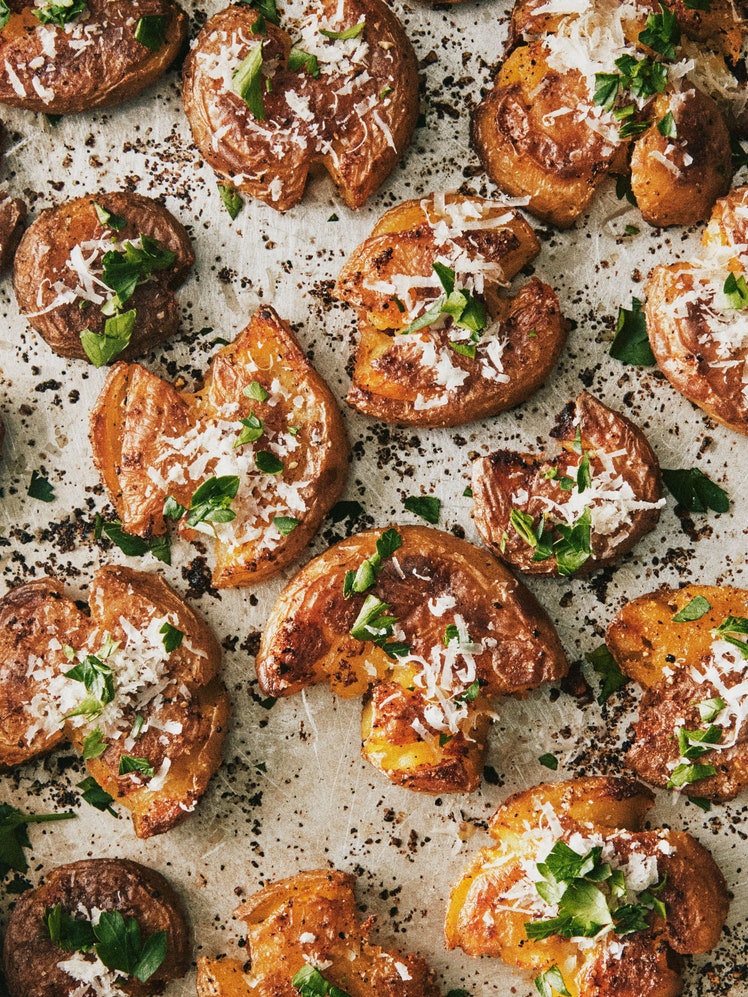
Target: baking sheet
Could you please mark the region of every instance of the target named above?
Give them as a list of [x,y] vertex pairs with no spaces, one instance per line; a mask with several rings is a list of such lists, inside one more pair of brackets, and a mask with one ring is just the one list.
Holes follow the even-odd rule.
[[[587,222],[574,232],[544,234],[535,272],[558,290],[565,315],[576,323],[563,357],[546,387],[516,411],[454,430],[399,429],[364,418],[344,406],[355,334],[353,312],[331,300],[329,291],[343,261],[385,209],[402,199],[446,189],[492,194],[469,144],[469,112],[488,83],[506,35],[508,4],[487,1],[440,9],[395,2],[422,65],[422,122],[399,170],[357,214],[341,206],[328,179],[314,180],[304,205],[283,216],[250,201],[233,224],[221,205],[214,177],[193,149],[181,105],[177,70],[125,107],[50,123],[42,115],[0,109],[9,134],[3,170],[10,192],[27,198],[33,214],[64,199],[123,187],[162,198],[193,235],[198,264],[180,292],[182,334],[142,360],[156,374],[192,383],[205,368],[217,337],[233,339],[260,301],[271,304],[290,322],[342,405],[354,452],[346,498],[361,501],[366,513],[355,528],[420,521],[402,508],[402,497],[423,492],[443,499],[441,527],[478,542],[464,490],[471,460],[499,446],[539,448],[561,407],[584,387],[643,426],[664,467],[700,467],[734,498],[731,513],[678,520],[671,498],[658,526],[620,565],[584,580],[548,579],[528,583],[552,616],[572,662],[599,644],[608,622],[624,600],[657,587],[694,581],[746,585],[748,440],[709,422],[655,372],[625,367],[607,357],[617,308],[639,293],[651,265],[689,255],[699,231],[651,232],[633,209],[606,187]],[[236,946],[242,930],[230,917],[239,899],[276,878],[327,864],[358,874],[360,906],[380,919],[376,936],[427,956],[445,988],[464,987],[472,997],[531,994],[532,982],[497,961],[444,952],[441,927],[448,889],[476,850],[488,843],[484,822],[507,795],[538,782],[596,773],[618,773],[637,695],[628,688],[602,709],[550,687],[500,704],[487,759],[489,778],[475,794],[434,799],[394,787],[359,757],[360,701],[337,701],[322,687],[264,709],[260,703],[252,658],[269,608],[294,569],[252,590],[210,591],[205,559],[193,548],[175,541],[171,568],[147,558],[130,559],[93,541],[94,514],[111,515],[94,470],[84,427],[107,372],[56,357],[19,316],[8,277],[0,286],[0,408],[8,431],[0,474],[0,551],[3,589],[54,571],[81,597],[96,566],[114,561],[161,573],[207,617],[223,644],[225,677],[235,705],[223,766],[195,814],[165,836],[138,842],[124,811],[117,820],[82,803],[73,787],[85,771],[69,749],[1,778],[0,798],[30,812],[73,807],[78,820],[31,828],[30,882],[59,862],[93,856],[127,856],[162,870],[184,897],[194,928],[197,954],[247,954]],[[735,896],[720,947],[690,963],[684,992],[691,997],[745,997],[747,990],[746,798],[707,813],[660,792],[652,823],[687,828],[713,851]],[[25,495],[33,469],[47,473],[57,498],[48,506]],[[328,521],[308,552],[310,557],[344,535],[346,525]],[[185,3],[196,27],[223,5]],[[169,988],[169,997],[194,994],[193,973]],[[556,774],[536,762],[547,751],[560,758]],[[2,924],[14,899],[0,888]],[[625,237],[627,223],[642,231]]]

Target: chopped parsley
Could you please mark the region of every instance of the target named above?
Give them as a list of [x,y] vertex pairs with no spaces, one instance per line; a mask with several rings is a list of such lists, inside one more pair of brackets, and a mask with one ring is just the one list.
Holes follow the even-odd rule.
[[195,491],[190,501],[189,509],[186,509],[170,496],[166,500],[163,513],[167,516],[167,503],[169,518],[179,519],[186,512],[186,525],[191,528],[198,528],[203,523],[219,523],[232,522],[236,517],[236,513],[229,508],[238,491],[240,477],[232,475],[208,478]]
[[279,14],[275,0],[241,0],[239,2],[248,3],[259,12],[258,18],[251,26],[252,33],[257,34],[264,34],[266,29],[266,21],[269,21],[276,26],[280,24]]
[[185,635],[182,631],[172,625],[167,621],[165,621],[158,632],[162,635],[162,642],[165,650],[168,654],[177,649],[181,646]]
[[8,803],[0,803],[0,880],[4,879],[9,871],[24,873],[29,869],[24,850],[31,847],[27,829],[29,824],[53,822],[72,819],[78,815],[70,812],[47,814],[25,814]]
[[638,35],[638,40],[659,54],[667,61],[673,61],[676,57],[676,46],[680,43],[681,33],[676,13],[670,10],[660,2],[660,13],[650,13],[647,19],[645,27]]
[[432,266],[442,287],[443,293],[429,309],[403,329],[399,330],[400,335],[414,332],[433,324],[444,314],[451,316],[455,326],[465,328],[471,331],[470,342],[450,342],[450,346],[457,352],[474,359],[476,355],[476,345],[487,322],[485,303],[479,299],[475,298],[466,290],[456,290],[455,285],[455,274],[454,270],[436,261]]
[[715,636],[737,647],[744,658],[748,658],[748,644],[740,637],[735,635],[744,635],[748,634],[748,619],[741,617],[735,617],[729,616],[713,632]]
[[101,962],[110,969],[136,979],[144,983],[149,980],[165,960],[167,952],[167,933],[163,930],[154,932],[143,943],[139,923],[134,917],[125,917],[118,911],[101,911],[97,924],[74,918],[58,904],[53,908],[47,909],[44,916],[44,924],[51,941],[64,951],[94,951]]
[[163,517],[177,522],[186,512],[186,507],[177,501],[174,497],[170,495],[165,500],[163,508]]
[[298,990],[302,997],[351,997],[347,993],[329,982],[316,967],[306,964],[294,975],[291,982],[293,987]]
[[655,358],[650,345],[647,333],[645,317],[640,299],[632,298],[632,309],[619,307],[615,336],[609,351],[609,355],[623,363],[638,366],[654,366]]
[[151,778],[154,776],[154,769],[150,762],[146,758],[133,756],[126,754],[122,754],[119,761],[118,776],[126,775],[132,773],[136,773]]
[[518,509],[513,508],[510,513],[510,524],[525,542],[534,549],[533,562],[543,561],[555,556],[558,573],[563,576],[570,576],[580,569],[592,554],[591,539],[591,511],[587,505],[580,515],[570,524],[558,522],[546,527],[546,520],[543,515],[536,526],[532,517]]
[[319,29],[319,33],[330,40],[346,40],[355,38],[360,36],[363,32],[366,24],[365,20],[360,22],[341,31],[334,31],[326,29]]
[[675,121],[672,112],[668,111],[664,117],[657,123],[657,128],[661,135],[668,138],[677,139],[678,135]]
[[301,521],[293,517],[287,517],[279,516],[277,517],[273,517],[273,523],[280,532],[282,536],[287,536],[295,530]]
[[546,753],[538,757],[538,762],[545,767],[553,771],[558,770],[558,760],[556,756],[551,753]]
[[734,272],[731,272],[724,282],[723,291],[727,299],[727,306],[732,309],[742,310],[748,306],[748,285],[743,274],[737,277]]
[[712,608],[710,603],[702,596],[695,596],[690,602],[672,617],[672,622],[689,622],[699,620]]
[[155,271],[169,270],[173,265],[177,256],[174,252],[161,246],[157,240],[145,235],[140,235],[140,245],[127,241],[122,250],[111,250],[104,255],[102,262],[103,267],[102,280],[115,294],[102,307],[102,314],[112,316],[121,311],[125,304],[132,296],[137,286],[148,280]]
[[139,18],[136,25],[134,35],[135,39],[147,48],[153,51],[158,51],[166,44],[165,23],[165,18],[161,15],[147,15]]
[[562,997],[571,997],[567,988],[566,988],[563,976],[557,965],[553,965],[543,972],[534,981],[535,986],[541,997],[553,997],[554,993],[558,993]]
[[253,380],[250,384],[244,387],[243,392],[244,396],[259,402],[263,402],[267,400],[269,396],[268,393],[257,380]]
[[607,927],[620,936],[648,928],[647,916],[653,911],[664,919],[666,915],[665,904],[655,895],[664,885],[664,881],[640,894],[636,903],[626,903],[627,891],[623,872],[602,861],[602,846],[595,846],[582,856],[562,840],[558,840],[544,861],[537,863],[537,870],[543,879],[535,883],[536,890],[545,902],[558,908],[558,916],[524,923],[528,939],[544,939],[556,934],[566,938],[593,937]]
[[719,513],[728,512],[730,505],[730,500],[726,492],[712,481],[698,468],[682,469],[668,469],[662,468],[662,475],[664,483],[679,504],[686,512],[705,512],[709,509]]
[[234,448],[257,441],[263,434],[264,430],[264,422],[252,412],[248,418],[239,420],[243,428],[234,444]]
[[604,643],[597,648],[585,654],[585,658],[592,666],[595,672],[602,680],[601,690],[597,698],[598,705],[602,705],[616,691],[621,688],[627,683],[628,679],[621,671],[615,659]]
[[49,4],[44,7],[32,9],[32,12],[42,24],[54,24],[61,27],[78,17],[87,7],[85,0],[60,0],[60,2]]
[[263,76],[262,72],[263,60],[263,43],[259,42],[242,61],[234,73],[232,79],[233,90],[245,103],[254,117],[260,121],[266,120],[263,98]]
[[284,466],[281,460],[275,455],[268,451],[258,451],[255,455],[255,464],[258,470],[266,474],[279,474],[283,472]]
[[118,644],[110,640],[99,653],[101,657],[91,654],[83,656],[74,667],[64,673],[66,677],[82,683],[88,695],[84,698],[78,707],[66,715],[66,717],[81,716],[94,717],[101,713],[104,707],[114,699],[115,693],[113,670],[107,659],[117,651]]
[[121,231],[127,224],[127,220],[113,213],[97,202],[92,202],[98,219],[101,225],[114,231]]
[[103,812],[107,812],[116,817],[117,813],[111,805],[115,798],[104,790],[96,781],[93,777],[89,776],[77,784],[77,788],[82,789],[82,796],[83,800],[96,809]]
[[441,506],[441,499],[431,496],[410,496],[405,498],[403,503],[406,510],[412,512],[431,524],[435,524],[439,521]]
[[33,469],[27,492],[28,496],[46,503],[50,503],[54,501],[55,497],[55,493],[53,488],[46,476]]
[[346,571],[344,582],[344,597],[348,598],[355,593],[362,594],[374,585],[377,578],[382,569],[382,562],[393,555],[402,545],[402,537],[396,529],[388,529],[382,533],[376,542],[375,553],[365,560],[362,563],[356,571]]
[[467,703],[474,702],[477,698],[480,692],[480,680],[475,679],[464,691],[454,697],[454,701],[458,703]]
[[330,511],[329,517],[334,524],[347,520],[355,522],[362,517],[365,511],[363,505],[359,502],[355,500],[341,500],[334,505]]
[[393,635],[393,627],[398,621],[396,617],[387,615],[391,605],[379,599],[373,594],[368,594],[350,631],[351,636],[360,641],[370,641],[384,650],[387,655],[393,659],[407,655],[410,651],[410,647],[401,642],[387,640]]
[[98,333],[86,328],[80,332],[80,341],[86,355],[96,368],[101,367],[120,354],[128,347],[136,322],[137,314],[135,308],[107,319],[102,332]]
[[243,199],[235,187],[227,183],[218,183],[218,189],[221,200],[229,215],[232,220],[236,219],[244,203]]
[[11,15],[11,11],[6,1],[7,0],[0,0],[0,30],[5,27],[9,20]]
[[146,539],[125,532],[120,520],[100,523],[101,531],[118,547],[128,556],[143,556],[147,553],[151,553],[157,560],[167,564],[171,564],[171,547],[168,535],[162,536],[157,536]]
[[716,697],[702,701],[697,704],[702,722],[710,722],[718,716],[727,706],[726,702],[720,697]]
[[[717,770],[714,766],[697,761],[720,743],[724,732],[722,726],[710,722],[718,717],[727,705],[720,697],[698,703],[700,718],[709,725],[705,728],[692,731],[680,726],[676,728],[680,762],[673,768],[666,788],[680,788],[716,774]],[[721,626],[729,625],[733,618],[728,618]],[[741,641],[739,645],[748,651],[747,647]],[[748,633],[748,621],[742,621],[747,624],[746,631]]]
[[309,53],[299,48],[293,47],[290,52],[288,59],[288,69],[293,72],[301,70],[305,71],[314,78],[320,77],[320,70],[318,60],[316,55]]
[[93,732],[85,737],[83,744],[83,756],[84,760],[100,757],[106,750],[108,745],[100,729],[96,728]]

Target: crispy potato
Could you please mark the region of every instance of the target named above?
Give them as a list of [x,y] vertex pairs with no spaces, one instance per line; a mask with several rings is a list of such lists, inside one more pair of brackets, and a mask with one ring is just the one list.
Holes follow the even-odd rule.
[[748,187],[740,187],[716,203],[703,240],[705,246],[699,260],[654,267],[647,282],[645,314],[649,339],[657,364],[675,389],[717,421],[738,432],[748,433],[748,399],[745,392],[748,352],[744,331],[745,319],[741,306],[733,307],[723,288],[731,273],[736,281],[745,277],[742,249],[748,237],[748,223],[744,214],[748,203]]
[[[564,449],[555,458],[501,450],[473,462],[472,484],[475,522],[483,539],[496,554],[508,564],[530,574],[566,575],[593,571],[620,558],[657,524],[660,509],[665,503],[658,460],[642,432],[629,420],[585,392],[564,408],[551,434]],[[573,525],[573,536],[565,537]]]
[[[215,540],[214,585],[221,587],[248,585],[276,573],[300,555],[345,487],[349,450],[344,426],[334,397],[307,360],[291,330],[270,307],[259,309],[237,339],[214,355],[202,389],[194,394],[183,393],[138,365],[117,364],[113,367],[91,416],[91,441],[95,463],[126,531],[144,537],[165,534],[164,501],[171,495],[187,509],[199,487],[208,481],[235,474],[240,488],[230,506],[236,517],[229,521],[194,520],[194,529],[181,517],[178,529],[187,540],[206,534]],[[242,423],[254,419],[258,438],[238,447]]]
[[[418,114],[417,62],[412,47],[397,17],[382,0],[345,0],[339,13],[337,0],[317,0],[301,27],[301,39],[296,46],[286,31],[269,23],[253,31],[260,13],[251,7],[234,5],[213,16],[204,27],[184,66],[183,100],[196,145],[214,171],[237,188],[283,212],[301,201],[310,171],[320,167],[329,173],[348,207],[359,208],[393,170],[411,138]],[[252,80],[267,80],[267,90],[259,83],[244,100],[236,90],[235,73],[254,52],[259,56]],[[289,64],[289,53],[295,47],[316,61],[293,69]],[[343,32],[362,24],[364,29],[348,39],[327,39],[321,31]]]
[[[89,996],[104,991],[81,983],[90,982],[91,967],[111,985],[117,976],[125,977],[121,992],[137,997],[161,993],[168,982],[184,975],[190,967],[191,938],[181,901],[164,877],[156,871],[129,860],[100,858],[79,861],[55,868],[47,875],[45,884],[20,895],[9,921],[4,944],[4,960],[8,983],[14,997],[70,997],[74,994]],[[50,939],[44,915],[59,904],[63,911],[78,921],[92,921],[93,911],[118,912],[125,918],[136,918],[143,943],[156,932],[166,932],[166,957],[145,984],[127,974],[113,972],[93,953],[66,951]]]
[[[130,0],[124,5],[105,0],[87,0],[84,10],[65,25],[44,24],[37,15],[40,5],[31,0],[13,0],[9,20],[0,32],[0,103],[50,114],[71,114],[119,103],[139,93],[164,73],[176,57],[187,35],[188,22],[184,11],[172,0]],[[140,18],[159,18],[151,23],[162,43],[153,49],[135,38]]]
[[[20,310],[53,350],[63,356],[89,360],[79,335],[85,328],[101,335],[105,330],[107,303],[115,294],[102,280],[103,258],[109,250],[122,251],[127,242],[141,248],[141,236],[156,241],[159,248],[175,254],[174,263],[166,269],[155,270],[150,278],[138,284],[131,296],[122,306],[123,313],[135,308],[136,320],[128,345],[116,354],[121,360],[138,356],[175,333],[179,323],[179,307],[173,292],[185,280],[195,258],[187,232],[171,213],[151,198],[124,191],[78,198],[42,212],[25,233],[15,256],[14,287]],[[100,221],[96,204],[127,223],[116,230]]]
[[[136,835],[144,838],[167,830],[181,822],[195,807],[219,765],[229,716],[228,696],[219,679],[221,651],[209,626],[159,577],[122,567],[105,567],[96,572],[90,588],[90,617],[84,616],[55,580],[40,580],[10,592],[0,603],[2,638],[0,644],[0,702],[3,734],[1,763],[7,768],[70,741],[82,753],[92,735],[99,743],[100,752],[86,761],[89,772],[106,791],[132,812]],[[84,680],[66,674],[91,654],[98,660],[98,667],[112,672],[110,695],[94,692]],[[167,649],[166,623],[183,635],[175,647]],[[145,763],[133,768],[127,758]]]
[[[567,229],[587,210],[600,183],[610,174],[627,174],[630,149],[631,184],[645,220],[652,225],[688,224],[706,218],[716,198],[728,192],[733,172],[729,135],[744,135],[748,124],[743,55],[745,22],[727,0],[717,0],[706,10],[693,10],[682,0],[669,0],[664,6],[649,0],[632,7],[589,0],[585,10],[571,4],[564,12],[533,0],[517,0],[513,12],[509,51],[493,87],[478,106],[473,116],[473,142],[488,174],[504,191],[529,198],[529,209],[541,219]],[[674,30],[665,27],[658,40],[657,24],[663,13],[677,22]],[[625,59],[640,64],[634,85],[626,74]],[[691,66],[687,77],[670,68],[675,64]],[[654,40],[650,34],[649,16],[655,18]],[[672,52],[663,47],[666,38],[672,42]]]
[[[672,778],[684,792],[719,802],[734,799],[748,784],[748,729],[740,703],[745,697],[745,660],[739,648],[724,640],[716,630],[731,617],[741,619],[748,618],[748,590],[729,587],[689,585],[677,590],[664,589],[639,597],[623,607],[608,628],[606,643],[623,672],[644,687],[634,742],[625,759],[639,776],[655,786],[665,787]],[[677,730],[705,731],[711,728],[720,735],[715,747],[690,760],[712,771],[689,768],[689,759],[682,756]],[[696,620],[674,621],[674,617],[688,606],[703,614]],[[718,701],[707,708],[706,721],[699,705],[718,698],[725,704],[720,710]],[[678,766],[680,770],[689,780],[680,784]]]
[[[461,947],[470,956],[491,955],[538,975],[556,965],[572,997],[674,997],[682,991],[680,955],[707,952],[717,944],[729,905],[725,880],[708,852],[687,833],[668,830],[642,830],[644,816],[654,801],[651,793],[633,779],[592,777],[541,785],[509,798],[492,817],[488,828],[497,843],[477,854],[451,893],[445,928],[447,948]],[[665,920],[654,910],[645,915],[647,928],[619,935],[614,926],[590,938],[552,934],[545,938],[528,939],[524,925],[554,917],[557,908],[539,894],[534,884],[545,877],[537,866],[559,840],[581,855],[602,844],[602,860],[625,874],[628,902],[644,902],[643,891],[663,882],[656,895],[666,906]],[[604,887],[605,905],[609,906],[609,893]]]
[[5,196],[0,198],[0,272],[4,272],[11,264],[23,231],[23,227],[27,216],[27,206],[21,199]]
[[[517,212],[498,202],[455,194],[442,194],[404,202],[387,212],[345,264],[336,282],[336,296],[357,308],[361,336],[348,401],[355,409],[386,421],[423,426],[455,426],[511,408],[539,388],[556,363],[568,331],[554,291],[534,277],[512,296],[498,294],[519,271],[537,256],[540,246],[532,229]],[[486,304],[485,329],[479,330],[456,324],[442,312],[423,328],[399,336],[414,322],[420,321],[444,294],[433,264],[442,264],[455,274],[455,289]]]
[[299,991],[290,984],[294,975],[306,965],[319,967],[327,981],[354,997],[438,997],[439,991],[434,974],[422,958],[384,949],[367,941],[370,922],[361,925],[354,894],[355,876],[334,870],[311,870],[270,884],[244,902],[234,913],[247,924],[250,966],[243,972],[243,964],[233,959],[213,960],[205,957],[198,960],[197,993],[201,997],[296,997]]
[[256,663],[260,685],[265,695],[289,696],[310,685],[329,680],[333,691],[346,698],[370,691],[363,718],[363,755],[394,783],[425,792],[438,793],[470,791],[479,785],[492,700],[497,696],[523,693],[563,676],[569,666],[551,621],[530,593],[489,554],[436,529],[407,526],[393,531],[403,544],[381,562],[381,571],[367,594],[385,603],[380,611],[394,617],[391,636],[401,649],[388,651],[371,640],[359,640],[350,633],[364,604],[364,593],[344,597],[344,581],[347,571],[356,571],[393,532],[367,531],[337,544],[305,566],[280,594],[266,625]]

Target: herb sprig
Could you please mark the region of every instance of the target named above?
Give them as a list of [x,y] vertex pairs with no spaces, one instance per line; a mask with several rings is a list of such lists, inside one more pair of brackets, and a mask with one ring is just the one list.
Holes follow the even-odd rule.
[[7,803],[0,803],[0,880],[4,879],[10,870],[24,873],[29,869],[24,850],[32,847],[27,832],[27,827],[32,824],[53,822],[74,819],[77,815],[71,812],[44,814],[26,814]]

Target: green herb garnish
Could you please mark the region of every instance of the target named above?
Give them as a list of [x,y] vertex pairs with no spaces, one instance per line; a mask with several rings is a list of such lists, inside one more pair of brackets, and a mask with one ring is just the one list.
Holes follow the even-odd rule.
[[98,810],[103,812],[105,811],[116,817],[117,813],[111,805],[114,798],[99,785],[94,778],[89,776],[77,784],[77,788],[82,789],[82,799]]
[[666,469],[662,468],[662,475],[664,483],[679,504],[688,512],[705,512],[709,509],[719,513],[728,512],[730,505],[730,501],[727,493],[713,482],[701,471],[697,468],[683,469]]
[[558,966],[553,965],[533,981],[541,997],[553,997],[554,991],[564,997],[570,997],[570,995]]
[[647,18],[645,28],[638,34],[638,40],[642,43],[655,51],[668,61],[673,61],[676,57],[676,47],[680,42],[681,34],[676,13],[660,3],[660,14],[651,13]]
[[32,9],[32,13],[43,24],[54,24],[61,27],[78,17],[86,8],[87,4],[82,0],[61,0],[57,3],[49,4],[45,7]]
[[232,77],[232,84],[234,92],[243,100],[255,118],[260,121],[266,120],[263,98],[263,76],[262,72],[263,60],[263,43],[259,42],[242,61]]
[[158,51],[166,44],[165,23],[165,18],[161,15],[147,15],[141,17],[138,21],[135,28],[134,36],[136,40],[149,49],[153,51]]
[[361,35],[364,30],[366,22],[364,20],[341,31],[335,31],[324,29],[319,29],[319,33],[330,40],[346,40],[355,38]]
[[363,561],[359,568],[355,571],[347,571],[344,580],[344,597],[348,598],[355,593],[362,594],[372,587],[382,569],[382,562],[393,555],[402,545],[402,538],[396,529],[388,529],[377,539],[375,552],[371,557]]
[[264,431],[264,425],[263,420],[259,419],[252,411],[249,418],[239,420],[243,428],[234,444],[234,448],[256,441],[261,437]]
[[657,127],[661,135],[668,138],[677,139],[678,135],[675,121],[672,112],[668,111],[664,117],[658,122]]
[[46,476],[33,469],[27,492],[28,496],[46,503],[50,503],[54,501],[55,497],[55,493],[53,488]]
[[303,70],[310,74],[314,78],[320,77],[320,70],[317,56],[309,53],[299,48],[293,47],[290,52],[288,59],[288,69],[293,72]]
[[350,631],[351,636],[360,641],[370,641],[381,648],[391,657],[402,657],[409,653],[410,647],[400,642],[387,642],[393,633],[393,627],[398,621],[396,617],[387,615],[391,606],[370,593],[366,598],[356,619]]
[[405,509],[412,512],[431,524],[436,524],[439,520],[441,505],[441,499],[430,496],[410,496],[405,498],[404,503]]
[[444,292],[428,310],[403,329],[399,330],[400,334],[412,333],[433,324],[444,314],[451,316],[454,325],[471,330],[471,343],[450,343],[451,347],[464,355],[474,358],[476,354],[475,344],[479,341],[480,335],[487,322],[485,304],[479,299],[474,298],[467,290],[456,290],[455,285],[455,274],[454,270],[436,261],[433,267]]
[[298,990],[302,997],[351,997],[347,993],[326,980],[317,968],[307,964],[300,969],[293,977],[291,982],[293,987]]
[[538,762],[545,767],[553,771],[558,770],[558,760],[554,754],[546,753],[538,757]]
[[229,215],[232,220],[236,219],[244,203],[243,199],[237,190],[231,184],[225,183],[218,183],[218,189],[221,200]]
[[[100,657],[92,654],[86,654],[74,667],[64,673],[66,677],[82,683],[88,694],[79,706],[66,716],[94,716],[99,714],[107,704],[113,701],[115,694],[113,670],[110,665]],[[117,643],[110,645],[106,652],[100,652],[106,660],[117,648]]]
[[16,808],[6,803],[0,803],[0,880],[4,879],[10,869],[24,874],[29,869],[24,850],[31,847],[26,828],[31,824],[53,822],[75,818],[77,815],[71,812],[47,814],[25,814]]
[[264,473],[269,474],[279,474],[283,472],[284,466],[281,460],[269,451],[258,451],[255,455],[255,464],[258,469]]
[[597,698],[598,705],[602,705],[616,691],[625,685],[629,679],[621,671],[615,659],[604,643],[594,650],[585,654],[585,658],[592,666],[596,674],[600,676],[602,680],[601,690]]
[[273,523],[283,536],[287,536],[297,528],[301,521],[293,517],[287,517],[279,516],[277,517],[273,517]]
[[200,485],[191,498],[185,521],[187,526],[195,528],[203,522],[214,523],[223,523],[233,521],[237,515],[229,508],[238,491],[239,485],[239,476],[227,475],[208,479]]
[[728,307],[732,309],[742,310],[748,306],[748,286],[744,274],[736,277],[735,273],[731,272],[724,282],[723,291],[727,299]]
[[108,538],[128,556],[143,556],[147,553],[151,553],[157,560],[167,564],[171,564],[171,549],[168,535],[146,539],[132,535],[124,531],[121,521],[101,522],[101,530]]
[[244,396],[259,402],[263,402],[267,400],[269,396],[268,392],[262,387],[258,381],[254,380],[248,385],[244,387],[243,392]]
[[149,778],[154,777],[154,769],[150,762],[146,758],[133,756],[126,754],[122,754],[119,761],[118,775],[122,776],[131,773],[136,773],[144,775]]
[[114,231],[121,231],[127,224],[127,220],[113,213],[97,202],[92,202],[98,219],[101,225]]
[[185,635],[182,631],[172,625],[167,621],[165,621],[158,632],[162,635],[162,642],[165,650],[168,654],[177,649],[181,646]]
[[682,609],[672,617],[672,622],[687,622],[699,620],[711,609],[711,604],[703,596],[696,596]]
[[102,367],[125,350],[129,344],[136,324],[136,310],[132,309],[107,319],[102,332],[98,333],[85,329],[80,332],[80,341],[86,355],[96,368]]
[[0,30],[5,27],[9,20],[11,15],[11,11],[9,6],[5,0],[0,0]]
[[96,728],[93,732],[85,737],[83,744],[83,756],[84,760],[100,757],[106,750],[108,745],[100,729]]
[[651,366],[655,364],[655,358],[651,348],[647,334],[645,317],[640,299],[632,298],[632,309],[619,308],[615,337],[609,351],[609,355],[624,363],[637,366]]
[[140,245],[127,241],[122,250],[111,250],[104,255],[102,262],[103,269],[102,280],[114,293],[113,297],[102,306],[102,314],[112,316],[120,312],[125,304],[132,296],[137,286],[150,278],[155,271],[169,270],[173,265],[177,256],[174,252],[161,246],[156,240],[145,235],[140,235]]

